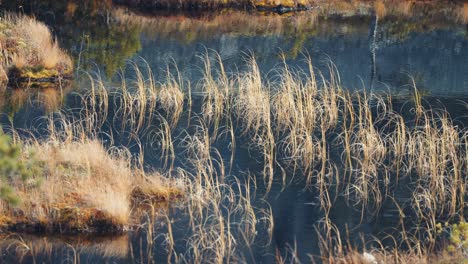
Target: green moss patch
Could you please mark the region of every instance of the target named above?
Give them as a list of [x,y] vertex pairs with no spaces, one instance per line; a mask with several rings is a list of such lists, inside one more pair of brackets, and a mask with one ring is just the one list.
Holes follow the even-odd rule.
[[9,70],[8,75],[10,82],[54,82],[61,78],[70,79],[72,75],[70,70],[63,72],[58,71],[60,70],[54,69],[47,69],[40,66],[32,67],[18,68],[14,67]]

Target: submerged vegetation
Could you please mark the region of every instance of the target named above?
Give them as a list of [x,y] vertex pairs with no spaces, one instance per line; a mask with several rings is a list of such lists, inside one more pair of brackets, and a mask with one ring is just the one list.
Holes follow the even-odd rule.
[[2,16],[0,20],[0,80],[6,82],[8,78],[12,81],[46,80],[50,81],[60,77],[66,76],[71,74],[73,68],[71,58],[59,47],[57,42],[53,38],[51,32],[47,26],[33,18],[19,15],[8,14]]

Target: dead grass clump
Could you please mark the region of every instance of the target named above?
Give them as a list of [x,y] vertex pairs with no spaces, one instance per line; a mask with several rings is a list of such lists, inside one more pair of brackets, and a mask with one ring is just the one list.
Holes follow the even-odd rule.
[[[43,168],[41,175],[34,175],[35,179],[39,179],[43,182],[38,186],[32,186],[22,182],[14,182],[13,186],[22,203],[16,208],[3,204],[2,213],[10,219],[5,226],[10,230],[34,232],[65,233],[88,232],[108,233],[123,232],[130,223],[131,201],[132,196],[156,197],[167,200],[181,193],[179,189],[165,187],[161,180],[149,180],[160,176],[154,175],[143,181],[144,173],[131,167],[130,156],[127,151],[119,150],[106,151],[100,142],[95,141],[67,142],[50,141],[45,143],[33,143],[25,145],[28,152],[40,153],[37,157]],[[134,192],[138,188],[145,192]]]
[[0,46],[3,52],[0,56],[0,63],[7,72],[12,69],[16,69],[15,76],[17,78],[35,79],[52,78],[70,74],[73,67],[71,59],[59,46],[57,41],[53,37],[48,27],[44,24],[30,17],[9,14],[1,18],[0,23],[1,34],[0,35]]

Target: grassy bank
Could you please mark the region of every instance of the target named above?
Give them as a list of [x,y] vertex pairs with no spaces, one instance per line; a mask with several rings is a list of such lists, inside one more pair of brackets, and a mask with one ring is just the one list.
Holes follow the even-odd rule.
[[[132,223],[131,218],[131,212],[142,203],[169,201],[182,194],[181,187],[176,187],[157,174],[146,174],[141,170],[133,167],[130,155],[125,150],[113,149],[106,151],[100,142],[90,140],[74,141],[60,141],[51,139],[45,142],[33,142],[23,143],[19,160],[2,184],[2,191],[8,186],[10,190],[7,198],[0,202],[0,230],[35,233],[119,233],[129,229]],[[16,172],[17,168],[22,168],[30,177],[22,180]],[[6,157],[2,157],[1,161],[6,162]]]
[[281,12],[284,11],[289,11],[303,9],[310,7],[314,0],[194,0],[184,1],[162,0],[115,0],[114,2],[118,4],[122,4],[133,7],[140,8],[169,9],[201,10],[213,10],[227,8],[243,8],[256,9],[254,8],[273,10]]
[[2,14],[0,21],[0,81],[6,82],[9,78],[12,81],[26,81],[30,80],[43,81],[52,81],[60,77],[69,76],[72,72],[73,67],[71,59],[59,46],[57,42],[53,37],[48,27],[44,24],[30,17],[10,14]]

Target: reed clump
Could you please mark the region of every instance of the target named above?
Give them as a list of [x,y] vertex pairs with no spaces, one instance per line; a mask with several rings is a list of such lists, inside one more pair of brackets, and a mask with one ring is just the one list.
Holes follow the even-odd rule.
[[73,67],[71,58],[60,48],[58,43],[53,37],[48,27],[44,24],[31,17],[22,15],[4,14],[0,18],[0,46],[1,50],[0,57],[0,80],[5,80],[5,75],[11,79],[22,80],[53,80],[59,77],[68,76],[72,73]]

